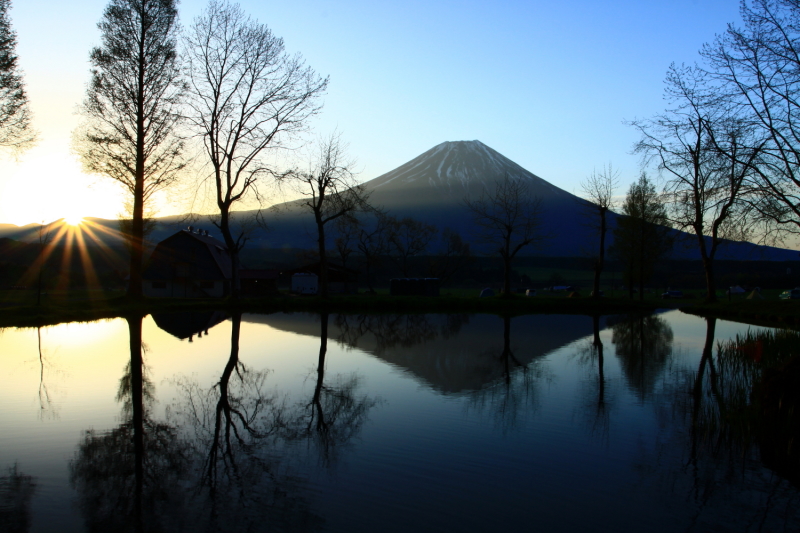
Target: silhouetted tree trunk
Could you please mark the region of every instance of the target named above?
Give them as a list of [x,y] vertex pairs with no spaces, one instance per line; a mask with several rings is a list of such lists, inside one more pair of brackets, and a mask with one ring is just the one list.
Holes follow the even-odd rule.
[[36,305],[40,307],[43,282],[43,273],[47,257],[45,253],[45,249],[51,238],[51,229],[48,224],[46,227],[43,220],[38,230],[39,256],[37,259],[38,266],[37,285],[37,300]]
[[131,193],[132,215],[130,237],[131,251],[128,297],[136,301],[142,297],[142,271],[145,205],[154,193],[173,183],[186,163],[181,159],[184,141],[173,133],[179,121],[178,108],[183,88],[177,57],[177,12],[175,0],[111,0],[100,22],[102,45],[91,51],[92,78],[81,110],[88,122],[75,138],[84,168],[91,173],[105,175],[118,182]]

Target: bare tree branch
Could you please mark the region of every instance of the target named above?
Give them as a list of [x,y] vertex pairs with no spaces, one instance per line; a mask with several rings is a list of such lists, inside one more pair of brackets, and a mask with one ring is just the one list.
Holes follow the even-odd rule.
[[283,40],[275,36],[267,26],[251,19],[239,6],[212,0],[201,16],[196,19],[189,30],[186,42],[189,86],[188,121],[194,134],[201,139],[211,170],[215,198],[219,213],[218,225],[232,258],[232,297],[237,298],[239,294],[239,253],[246,240],[244,233],[234,236],[231,224],[231,214],[235,205],[254,199],[261,205],[264,195],[265,180],[273,180],[280,176],[276,169],[266,162],[265,156],[286,145],[288,138],[304,129],[309,118],[318,113],[322,105],[317,101],[327,87],[328,79],[319,77],[311,68],[305,66],[300,56],[290,56],[285,52]]
[[505,174],[502,179],[497,179],[494,191],[486,191],[477,199],[466,198],[463,203],[472,212],[475,223],[481,228],[478,241],[487,244],[502,258],[504,265],[504,297],[510,297],[511,263],[516,254],[526,246],[540,244],[543,239],[540,228],[541,198],[531,195],[528,182],[523,178]]

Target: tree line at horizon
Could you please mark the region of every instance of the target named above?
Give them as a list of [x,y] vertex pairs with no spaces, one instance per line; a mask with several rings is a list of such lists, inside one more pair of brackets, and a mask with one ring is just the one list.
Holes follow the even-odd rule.
[[[323,297],[327,294],[327,230],[335,226],[339,248],[350,232],[369,243],[369,233],[391,226],[395,247],[403,258],[414,256],[413,246],[401,249],[402,232],[409,222],[396,220],[369,204],[369,194],[355,180],[352,161],[338,132],[325,137],[306,169],[279,169],[266,156],[293,146],[322,106],[320,99],[330,82],[285,50],[282,40],[235,4],[213,0],[182,34],[177,26],[177,0],[110,0],[100,20],[101,44],[90,51],[91,78],[81,110],[85,120],[73,136],[85,170],[118,181],[129,193],[130,219],[122,224],[130,252],[129,298],[141,299],[144,240],[152,195],[172,186],[189,169],[191,148],[202,151],[202,184],[208,185],[219,212],[214,219],[232,258],[232,298],[238,297],[239,256],[248,239],[248,225],[260,224],[258,216],[235,228],[230,213],[246,202],[262,203],[266,188],[278,182],[306,196],[302,203],[315,218]],[[704,268],[708,300],[715,300],[714,261],[719,245],[731,239],[776,242],[783,236],[800,233],[800,136],[794,121],[800,118],[800,3],[796,0],[742,0],[743,28],[732,24],[700,51],[701,62],[692,66],[671,64],[665,81],[668,109],[653,118],[629,122],[642,134],[634,150],[643,156],[643,168],[656,167],[664,187],[659,193],[644,171],[628,192],[610,253],[626,264],[627,285],[644,287],[656,264],[671,248],[669,227],[694,233]],[[476,221],[476,241],[490,244],[504,262],[504,294],[510,294],[511,262],[522,248],[542,242],[540,204],[521,177],[505,175],[480,197],[463,200]],[[15,51],[16,41],[8,16],[10,0],[0,0],[0,146],[22,151],[36,140]],[[584,181],[584,191],[598,216],[599,251],[595,263],[594,297],[600,297],[599,282],[605,259],[606,214],[612,209],[617,177],[610,166]],[[468,254],[468,243],[449,229],[445,254]],[[358,212],[376,213],[375,225],[359,226]],[[368,257],[365,245],[350,249]]]

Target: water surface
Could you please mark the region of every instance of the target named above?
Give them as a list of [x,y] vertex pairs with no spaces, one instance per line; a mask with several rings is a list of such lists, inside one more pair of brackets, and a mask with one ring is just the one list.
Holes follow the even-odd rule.
[[220,313],[168,314],[30,329],[5,329],[0,340],[0,530],[27,531],[485,531],[503,528],[549,531],[793,531],[800,528],[798,489],[785,469],[762,459],[765,447],[737,441],[732,431],[714,429],[714,410],[734,396],[749,395],[755,385],[731,376],[713,345],[759,327],[703,319],[672,311],[658,315],[598,317],[538,315],[508,319],[487,315],[338,315],[286,314],[227,316]]

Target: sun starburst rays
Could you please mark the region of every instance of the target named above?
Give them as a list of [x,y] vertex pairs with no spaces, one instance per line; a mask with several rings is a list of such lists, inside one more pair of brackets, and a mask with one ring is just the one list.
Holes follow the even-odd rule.
[[81,219],[79,223],[71,224],[66,218],[62,221],[42,226],[37,241],[31,244],[38,244],[39,252],[34,262],[17,284],[21,286],[36,285],[40,274],[54,255],[59,264],[56,268],[58,275],[55,281],[55,289],[64,290],[76,284],[83,284],[88,288],[95,288],[103,286],[96,263],[121,266],[125,264],[124,252],[109,245],[106,236],[120,239],[120,233],[88,219]]

